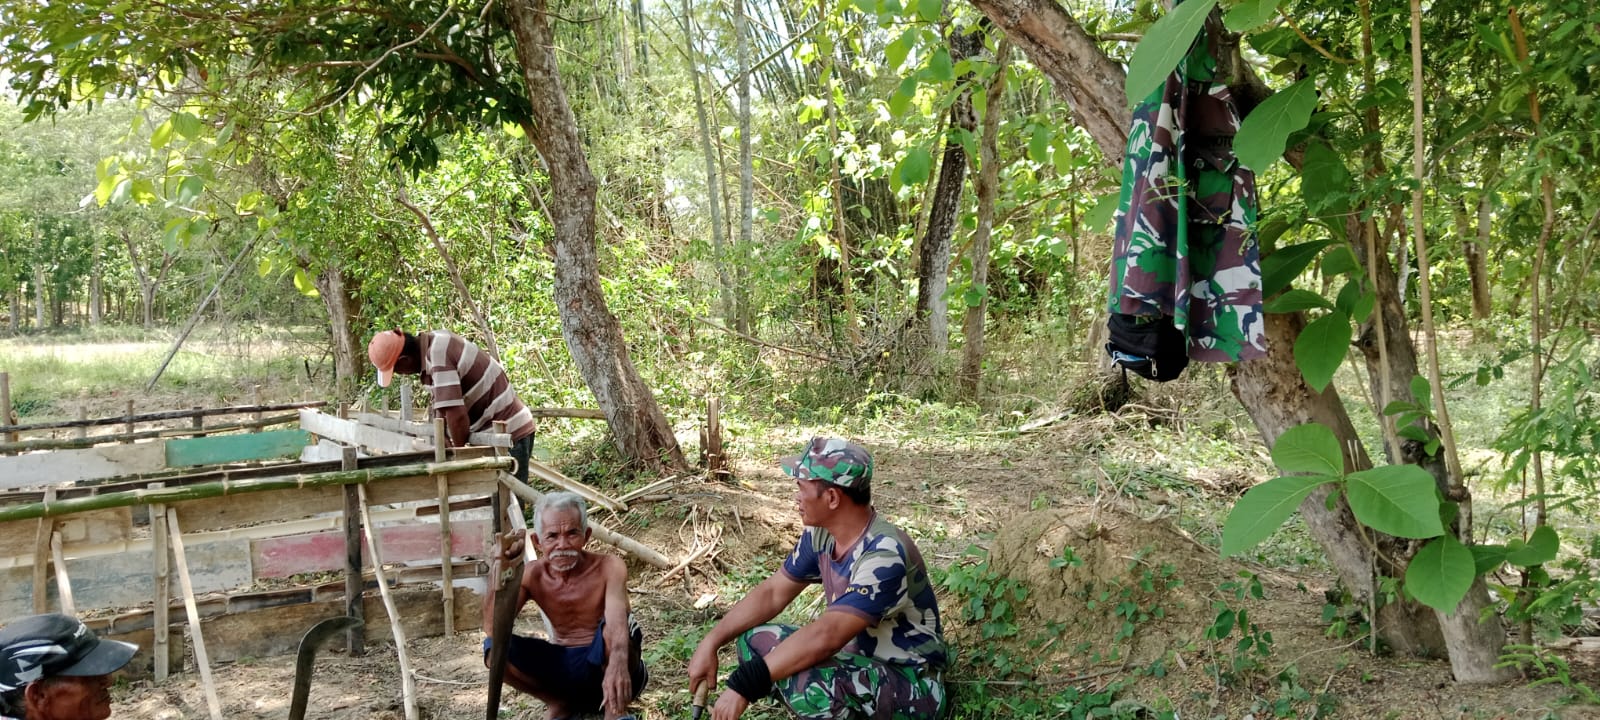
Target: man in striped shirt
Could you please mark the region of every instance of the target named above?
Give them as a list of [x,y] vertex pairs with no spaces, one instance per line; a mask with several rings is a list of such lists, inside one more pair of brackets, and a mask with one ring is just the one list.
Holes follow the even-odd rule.
[[379,386],[388,387],[395,373],[418,374],[432,397],[432,415],[445,419],[449,442],[453,446],[465,446],[471,433],[491,430],[493,422],[504,421],[513,442],[511,454],[517,461],[516,476],[526,483],[534,429],[533,416],[511,387],[503,366],[471,341],[446,330],[426,331],[415,335],[395,329],[377,333],[369,344],[369,359],[377,369]]

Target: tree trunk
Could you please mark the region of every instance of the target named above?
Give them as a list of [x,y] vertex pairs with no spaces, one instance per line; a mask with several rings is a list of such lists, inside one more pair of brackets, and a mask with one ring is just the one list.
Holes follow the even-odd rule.
[[617,319],[609,312],[600,288],[595,232],[595,201],[597,184],[586,159],[576,122],[561,82],[544,0],[512,0],[505,5],[505,16],[515,40],[517,58],[522,68],[536,131],[530,136],[548,166],[551,189],[550,210],[554,227],[552,248],[555,259],[555,299],[567,344],[576,366],[605,414],[623,456],[646,467],[682,469],[687,466],[672,430],[650,389],[645,385],[633,365]]
[[21,291],[20,286],[8,293],[9,298],[10,311],[8,319],[9,331],[14,335],[20,332],[20,316],[23,311],[21,299]]
[[[915,316],[925,324],[920,329],[924,346],[932,358],[942,357],[948,350],[948,324],[949,314],[947,296],[952,236],[965,180],[967,157],[962,144],[956,140],[954,130],[958,128],[972,134],[977,127],[972,106],[970,84],[954,100],[950,112],[950,123],[941,160],[936,190],[932,201],[927,230],[921,245],[918,261],[918,293]],[[981,37],[977,31],[965,33],[953,29],[947,41],[953,62],[961,62],[981,50]],[[964,83],[970,76],[964,76],[956,82]]]
[[362,314],[362,303],[352,290],[353,285],[338,267],[327,267],[315,276],[313,281],[328,313],[335,372],[335,387],[338,402],[353,402],[365,366],[359,329],[359,319]]
[[103,292],[102,288],[103,280],[98,270],[91,276],[89,292],[89,325],[98,326],[103,322]]
[[741,334],[751,335],[751,313],[749,289],[749,260],[752,255],[753,174],[751,151],[750,72],[748,53],[749,44],[745,0],[734,0],[737,63],[739,67],[738,94],[739,98],[740,176],[740,225],[736,256],[738,260],[736,289],[737,329]]
[[979,161],[974,180],[978,217],[970,252],[972,291],[978,295],[977,304],[967,303],[964,315],[962,357],[958,378],[962,393],[976,401],[981,392],[982,364],[985,347],[985,325],[987,306],[987,279],[990,256],[990,246],[1000,165],[998,156],[997,141],[1000,113],[1011,51],[1009,41],[1002,40],[997,52],[995,74],[986,92],[986,101],[979,146]]
[[[1331,386],[1321,393],[1314,393],[1305,383],[1293,359],[1293,343],[1305,326],[1302,314],[1266,314],[1268,355],[1240,363],[1230,371],[1232,392],[1251,416],[1269,449],[1286,429],[1316,421],[1332,429],[1345,451],[1346,471],[1368,469],[1372,463],[1358,440],[1338,395]],[[1328,490],[1315,491],[1299,508],[1310,534],[1317,540],[1346,587],[1357,597],[1373,597],[1373,556],[1363,541],[1348,507],[1342,500],[1330,512],[1326,505]],[[1381,606],[1374,626],[1380,637],[1397,652],[1429,656],[1442,655],[1445,646],[1434,614],[1420,604],[1400,602]],[[1384,558],[1409,557],[1405,543],[1397,539],[1371,533]],[[1389,567],[1379,561],[1376,572],[1387,577],[1403,577],[1404,567]]]
[[725,326],[735,327],[735,290],[728,271],[722,224],[722,195],[720,175],[708,122],[706,105],[701,85],[702,77],[699,71],[700,53],[692,28],[692,17],[688,0],[682,0],[683,22],[690,74],[694,89],[696,114],[706,169],[707,193],[712,235],[711,239],[712,257],[719,283],[719,311]]
[[47,304],[45,288],[45,270],[41,267],[36,267],[34,274],[35,308],[35,330],[43,330],[46,326],[46,318]]
[[[1130,115],[1122,85],[1123,71],[1106,57],[1068,13],[1052,0],[973,0],[973,4],[1013,40],[1068,100],[1080,122],[1098,144],[1109,163],[1120,166]],[[1304,325],[1299,315],[1267,314],[1268,356],[1240,363],[1233,371],[1233,389],[1270,447],[1287,428],[1314,420],[1332,428],[1347,453],[1347,464],[1354,469],[1369,462],[1335,392],[1312,393],[1293,364],[1292,347]],[[1497,655],[1504,639],[1497,622],[1478,624],[1472,610],[1487,607],[1479,584],[1452,616],[1433,612],[1416,603],[1402,601],[1379,611],[1375,630],[1399,652],[1430,653],[1448,644],[1453,669],[1463,681],[1483,681],[1491,676],[1475,672],[1484,657]],[[1314,494],[1300,508],[1305,521],[1326,551],[1330,561],[1350,588],[1370,588],[1374,559],[1364,544],[1352,539],[1355,526],[1342,502],[1332,511]],[[1376,277],[1380,308],[1397,301],[1398,285]],[[1409,337],[1395,326],[1389,346],[1409,345]],[[1380,548],[1399,544],[1396,539],[1378,536],[1374,540]],[[1376,571],[1397,578],[1399,569],[1378,567]],[[1415,350],[1408,347],[1411,366],[1415,368]],[[1390,356],[1391,371],[1402,360]],[[1405,557],[1390,552],[1386,557]],[[1393,265],[1373,263],[1380,268]]]
[[1487,269],[1485,249],[1490,246],[1492,223],[1492,199],[1488,192],[1484,190],[1478,200],[1475,240],[1466,240],[1464,246],[1472,294],[1473,318],[1481,320],[1487,320],[1492,313],[1492,301]]

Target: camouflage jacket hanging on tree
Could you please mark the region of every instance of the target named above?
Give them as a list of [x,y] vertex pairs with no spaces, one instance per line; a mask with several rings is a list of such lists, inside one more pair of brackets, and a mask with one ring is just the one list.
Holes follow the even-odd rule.
[[1113,343],[1117,327],[1163,321],[1163,315],[1187,338],[1187,358],[1207,362],[1235,362],[1266,354],[1258,238],[1254,230],[1258,210],[1254,174],[1235,159],[1231,143],[1241,121],[1230,89],[1219,79],[1204,31],[1188,54],[1160,88],[1135,107],[1124,160],[1121,196],[1117,213],[1108,309],[1113,315]]

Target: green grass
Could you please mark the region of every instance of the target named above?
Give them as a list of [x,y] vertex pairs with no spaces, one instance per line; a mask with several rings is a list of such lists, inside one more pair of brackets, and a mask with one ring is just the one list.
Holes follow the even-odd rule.
[[113,333],[106,331],[0,339],[0,370],[9,374],[13,407],[23,422],[71,417],[82,403],[93,417],[121,413],[128,398],[141,411],[182,408],[186,405],[248,403],[253,396],[253,386],[262,385],[270,400],[282,397],[322,397],[322,382],[308,382],[299,338],[293,331],[282,331],[278,337],[220,337],[216,331],[195,333],[173,358],[150,393],[143,390],[170,350],[171,340],[160,333],[130,333],[125,330]]

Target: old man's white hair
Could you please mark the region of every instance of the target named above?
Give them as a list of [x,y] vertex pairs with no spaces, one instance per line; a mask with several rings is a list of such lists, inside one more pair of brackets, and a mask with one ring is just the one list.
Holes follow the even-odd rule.
[[576,510],[578,515],[579,529],[586,531],[588,527],[586,503],[582,497],[572,492],[556,492],[542,495],[535,505],[534,514],[534,532],[536,537],[542,535],[543,525],[543,516],[547,510],[555,510],[559,511]]

